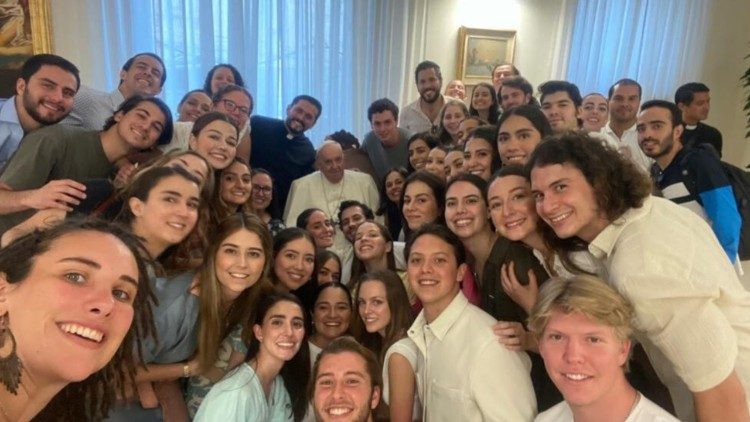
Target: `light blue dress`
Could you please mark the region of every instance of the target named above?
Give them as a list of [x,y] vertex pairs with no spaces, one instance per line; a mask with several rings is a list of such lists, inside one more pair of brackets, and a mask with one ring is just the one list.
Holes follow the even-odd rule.
[[217,383],[212,388],[201,404],[193,422],[240,422],[290,422],[294,420],[291,401],[281,376],[277,376],[273,382],[268,400],[266,398],[259,380],[254,371],[247,363],[243,363]]
[[[162,277],[148,277],[152,289],[158,301],[158,306],[154,306],[153,311],[154,320],[157,336],[157,341],[150,337],[143,340],[143,356],[145,364],[165,364],[182,362],[193,356],[197,350],[199,298],[188,291],[194,276],[195,272],[187,272],[170,278]],[[131,421],[145,422],[162,420],[161,408],[149,409],[141,408],[140,403],[136,401],[128,403],[118,403],[105,420],[110,422]]]
[[[219,348],[217,359],[213,366],[219,369],[225,374],[234,368],[228,368],[232,353],[236,352],[245,355],[247,352],[247,346],[242,340],[242,325],[238,324],[222,342]],[[193,418],[203,400],[215,383],[200,374],[189,378],[187,389],[185,396],[189,416]]]

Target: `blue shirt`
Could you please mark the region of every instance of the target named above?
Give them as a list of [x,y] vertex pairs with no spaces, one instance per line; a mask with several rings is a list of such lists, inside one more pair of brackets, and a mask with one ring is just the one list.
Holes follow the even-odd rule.
[[15,105],[15,96],[5,99],[0,99],[0,169],[4,168],[7,162],[16,150],[24,135],[24,132],[19,120]]
[[691,210],[708,221],[731,262],[735,262],[738,251],[740,232],[742,221],[738,211],[732,188],[718,158],[708,151],[696,148],[684,148],[675,155],[672,161],[663,171],[655,164],[652,168],[652,175],[658,188],[662,191],[663,197],[681,205]]

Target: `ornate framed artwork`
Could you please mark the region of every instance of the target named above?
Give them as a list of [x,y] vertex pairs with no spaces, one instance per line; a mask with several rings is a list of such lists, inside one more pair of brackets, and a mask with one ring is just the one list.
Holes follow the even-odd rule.
[[0,96],[7,97],[14,94],[15,81],[20,68],[27,59],[35,54],[52,52],[50,0],[5,0],[0,2]]
[[479,82],[485,82],[491,79],[491,72],[494,66],[504,62],[513,63],[514,51],[516,36],[516,31],[506,30],[494,30],[462,27],[459,30],[458,44],[457,78],[462,80],[466,85],[473,85]]

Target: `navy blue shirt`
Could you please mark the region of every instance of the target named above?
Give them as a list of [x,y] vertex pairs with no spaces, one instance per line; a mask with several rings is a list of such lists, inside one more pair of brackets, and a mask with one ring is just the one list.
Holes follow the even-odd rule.
[[697,148],[684,148],[676,154],[671,163],[662,171],[655,163],[651,171],[657,187],[662,191],[663,197],[688,208],[707,219],[722,246],[733,263],[736,259],[739,243],[740,230],[742,222],[739,214],[731,185],[718,157],[708,150]]
[[268,171],[274,179],[274,194],[277,199],[281,210],[285,209],[288,192],[293,181],[314,171],[313,165],[316,153],[311,141],[303,134],[294,135],[289,134],[283,120],[260,116],[252,116],[250,123],[252,140],[251,153],[251,168],[262,168]]

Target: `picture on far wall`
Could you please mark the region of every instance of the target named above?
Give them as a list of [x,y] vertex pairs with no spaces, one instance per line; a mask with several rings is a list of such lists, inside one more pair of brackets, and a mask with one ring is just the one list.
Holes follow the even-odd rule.
[[458,61],[457,78],[462,80],[466,85],[473,85],[479,82],[486,82],[490,80],[493,67],[501,63],[513,63],[514,51],[516,36],[516,31],[506,30],[494,30],[462,27],[459,28],[458,47]]
[[51,21],[49,0],[0,0],[0,97],[8,97],[15,93],[15,84],[20,68],[29,57],[35,54],[51,52]]

